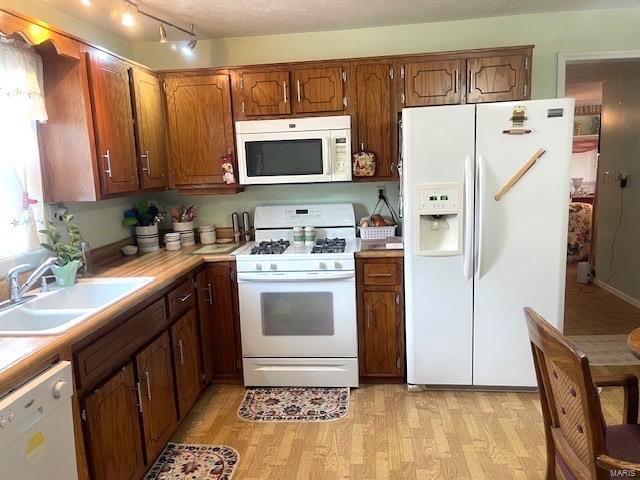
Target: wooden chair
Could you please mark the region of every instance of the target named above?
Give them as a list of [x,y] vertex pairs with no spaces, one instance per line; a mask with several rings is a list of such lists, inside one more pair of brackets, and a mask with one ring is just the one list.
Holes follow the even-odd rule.
[[[532,309],[527,307],[524,311],[528,327],[542,407],[547,447],[547,480],[596,480],[640,477],[640,427],[638,423],[638,379],[633,374],[593,381],[587,357],[569,340],[561,334]],[[624,425],[607,426],[604,422],[597,387],[613,387],[624,387]]]

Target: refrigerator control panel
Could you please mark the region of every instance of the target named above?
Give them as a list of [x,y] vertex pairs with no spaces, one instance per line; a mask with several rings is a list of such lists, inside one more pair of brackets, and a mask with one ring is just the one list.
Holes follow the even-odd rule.
[[435,213],[440,213],[447,210],[457,210],[459,205],[459,196],[460,192],[456,185],[452,187],[436,188],[428,188],[419,192],[418,205],[418,209],[424,212],[431,211]]
[[464,216],[463,205],[464,183],[426,183],[414,185],[414,197],[417,205],[414,231],[416,236],[415,243],[417,255],[426,256],[449,256],[462,254],[463,244],[463,220]]

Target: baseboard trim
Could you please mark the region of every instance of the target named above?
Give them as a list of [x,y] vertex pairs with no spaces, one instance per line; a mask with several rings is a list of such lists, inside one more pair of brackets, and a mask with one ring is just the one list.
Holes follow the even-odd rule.
[[640,301],[615,288],[608,284],[601,281],[596,277],[593,282],[596,286],[600,287],[624,301],[637,308],[640,309]]

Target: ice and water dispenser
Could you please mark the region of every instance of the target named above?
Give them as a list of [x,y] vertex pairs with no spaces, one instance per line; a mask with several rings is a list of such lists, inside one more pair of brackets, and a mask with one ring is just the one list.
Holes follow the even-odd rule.
[[428,256],[450,256],[463,254],[463,230],[464,204],[463,199],[464,183],[426,183],[415,185],[416,217],[417,224],[415,230],[417,255]]

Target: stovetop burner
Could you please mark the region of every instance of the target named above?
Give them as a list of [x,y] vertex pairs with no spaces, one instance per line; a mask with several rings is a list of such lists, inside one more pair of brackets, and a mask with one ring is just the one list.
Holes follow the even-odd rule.
[[276,241],[262,241],[256,246],[252,247],[250,254],[258,254],[262,255],[267,254],[282,254],[289,247],[290,243],[288,240],[283,240],[281,239]]
[[312,249],[311,253],[315,254],[318,253],[344,253],[346,246],[346,240],[343,238],[336,238],[332,239],[321,239],[317,241],[315,246]]

